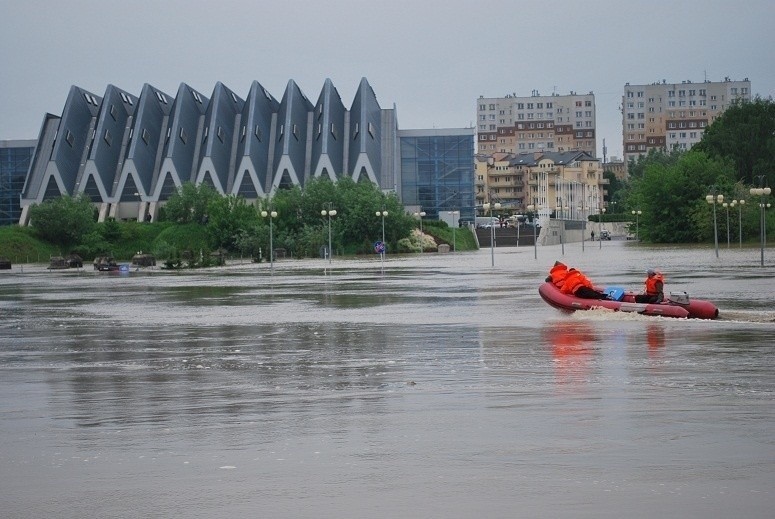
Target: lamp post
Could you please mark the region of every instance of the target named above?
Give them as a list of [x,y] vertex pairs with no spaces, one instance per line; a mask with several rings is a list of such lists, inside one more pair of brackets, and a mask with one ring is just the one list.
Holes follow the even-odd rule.
[[726,218],[727,240],[727,247],[729,250],[730,246],[730,239],[729,218],[729,210],[730,204],[726,202],[723,202],[722,206],[725,208],[726,212]]
[[636,220],[636,242],[639,242],[639,217],[642,213],[642,211],[640,210],[632,210],[631,213],[635,216]]
[[534,259],[538,260],[537,259],[537,237],[536,228],[537,224],[536,211],[536,206],[532,205],[528,205],[527,210],[533,213],[533,224],[534,246]]
[[269,249],[270,261],[270,269],[273,274],[273,255],[274,257],[273,248],[273,219],[277,217],[278,213],[275,211],[270,209],[270,211],[262,210],[260,215],[265,218],[269,216],[270,230],[270,245]]
[[562,206],[558,206],[555,210],[556,219],[560,221],[560,234],[561,248],[562,254],[564,257],[564,229],[565,225],[564,220],[562,217],[562,213],[565,207]]
[[741,217],[742,211],[742,207],[745,203],[744,198],[739,200],[733,200],[731,203],[731,207],[738,206],[738,224],[739,244],[739,248],[742,248],[742,223]]
[[[760,242],[761,258],[760,263],[763,268],[764,265],[764,250],[766,238],[765,203],[765,196],[769,196],[771,192],[771,187],[763,187],[765,176],[763,175],[758,175],[757,177],[759,181],[758,183],[760,187],[750,189],[750,194],[754,196],[759,196],[760,218]],[[766,206],[769,207],[769,202]]]
[[602,232],[602,218],[607,208],[603,207],[600,209],[598,221],[599,225],[599,230],[598,234],[599,242],[599,249],[602,249],[602,240],[603,242],[601,230]]
[[495,239],[494,226],[492,220],[492,213],[493,209],[501,209],[501,204],[497,202],[493,204],[489,202],[482,205],[482,207],[485,212],[489,211],[491,231],[491,266],[495,267],[494,266],[494,253]]
[[582,252],[584,252],[585,248],[585,231],[584,208],[580,206],[577,210],[579,214],[579,218],[581,221],[582,246]]
[[381,217],[382,221],[382,243],[383,249],[380,253],[383,272],[384,270],[384,256],[386,248],[385,241],[385,218],[388,214],[388,211],[383,208],[382,211],[376,211],[376,216]]
[[724,198],[723,194],[716,194],[716,189],[714,185],[710,194],[706,196],[706,201],[713,206],[714,234],[715,254],[717,258],[719,257],[718,250],[718,236],[716,206],[716,204],[722,204]]
[[423,233],[423,218],[426,214],[424,211],[414,212],[414,217],[419,218],[420,228],[420,245],[421,249],[420,252],[424,252],[423,245],[423,237],[422,239]]
[[420,226],[420,231],[422,235],[423,229],[423,217],[426,216],[426,212],[422,211],[418,212],[415,212],[414,215],[415,217],[419,218]]
[[331,218],[337,214],[336,210],[331,208],[332,203],[329,203],[329,209],[321,210],[321,216],[328,218],[328,249],[327,253],[329,262],[329,265],[332,261],[332,239],[331,222]]
[[454,210],[447,212],[451,215],[453,226],[452,224],[453,234],[453,252],[456,252],[456,228],[458,224],[456,221],[455,216],[459,214],[459,211]]

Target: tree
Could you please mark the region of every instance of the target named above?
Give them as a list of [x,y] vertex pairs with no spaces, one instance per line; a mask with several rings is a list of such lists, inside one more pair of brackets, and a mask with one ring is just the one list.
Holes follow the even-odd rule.
[[645,166],[642,178],[633,180],[629,201],[630,207],[641,210],[639,231],[642,240],[663,243],[681,243],[702,241],[708,238],[708,221],[712,232],[712,219],[709,212],[711,209],[705,198],[714,187],[719,193],[734,193],[733,169],[730,162],[714,160],[700,151],[692,151],[680,154],[676,163],[669,165],[671,161],[659,160]]
[[43,239],[67,249],[77,244],[95,228],[95,210],[88,196],[82,194],[75,197],[65,196],[46,201],[41,204],[32,206],[30,210],[31,225],[35,228],[36,233]]
[[775,181],[775,102],[771,99],[763,99],[758,96],[751,101],[735,102],[718,117],[704,132],[701,140],[693,149],[707,153],[709,157],[731,160],[734,166],[736,179],[752,185],[758,182],[757,176],[764,175],[769,186]]
[[257,214],[254,206],[248,204],[243,197],[232,195],[214,197],[208,204],[206,213],[208,217],[206,225],[212,249],[224,249],[232,251],[238,250],[238,238],[246,231],[255,226],[257,219]]
[[190,182],[186,182],[180,186],[177,190],[164,205],[165,218],[169,221],[182,224],[194,222],[195,223],[205,224],[209,217],[207,212],[210,202],[219,197],[219,193],[207,184],[196,185]]

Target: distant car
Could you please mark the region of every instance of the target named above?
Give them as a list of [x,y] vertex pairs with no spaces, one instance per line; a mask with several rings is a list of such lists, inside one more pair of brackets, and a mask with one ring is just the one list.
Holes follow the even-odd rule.
[[626,236],[626,240],[635,240],[636,237],[635,234],[631,233],[628,233]]
[[600,232],[600,240],[611,240],[611,236],[610,231],[606,229],[602,229]]

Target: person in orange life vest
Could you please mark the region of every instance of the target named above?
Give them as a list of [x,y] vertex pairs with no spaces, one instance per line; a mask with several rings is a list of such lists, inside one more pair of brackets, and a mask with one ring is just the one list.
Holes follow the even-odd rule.
[[555,261],[554,266],[550,269],[549,274],[545,280],[547,282],[551,282],[559,289],[561,288],[567,276],[568,272],[567,266],[559,261]]
[[639,303],[660,303],[663,301],[664,297],[663,289],[664,279],[661,273],[656,271],[653,269],[648,269],[647,273],[647,277],[645,281],[645,293],[643,294],[636,295],[635,300]]
[[582,273],[574,268],[570,268],[561,289],[561,292],[573,295],[580,298],[593,299],[604,299],[608,296],[595,290],[591,281]]

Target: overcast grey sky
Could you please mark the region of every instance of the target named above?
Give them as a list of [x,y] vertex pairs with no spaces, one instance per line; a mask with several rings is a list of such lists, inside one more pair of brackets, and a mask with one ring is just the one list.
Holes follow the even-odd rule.
[[605,137],[609,156],[622,156],[620,104],[624,83],[645,84],[664,79],[670,82],[750,78],[753,94],[775,97],[775,1],[769,0],[582,0],[369,0],[254,0],[67,0],[0,0],[0,139],[36,139],[46,111],[60,116],[71,84],[102,96],[109,83],[138,95],[146,82],[174,96],[181,81],[209,96],[218,80],[244,98],[252,81],[257,80],[279,100],[291,78],[314,103],[327,77],[332,80],[348,108],[361,78],[366,76],[383,108],[396,105],[400,129],[466,127],[475,124],[477,97],[499,97],[512,93],[527,97],[535,88],[542,94],[594,91],[596,98],[599,155]]

